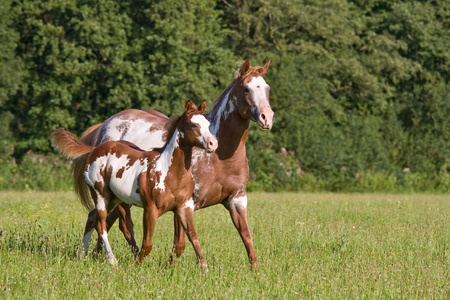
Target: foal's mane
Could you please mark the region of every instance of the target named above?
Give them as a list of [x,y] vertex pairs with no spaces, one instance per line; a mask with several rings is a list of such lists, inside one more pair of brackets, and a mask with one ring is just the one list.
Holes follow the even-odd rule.
[[165,124],[164,128],[167,133],[168,138],[172,137],[175,131],[179,124],[185,116],[196,111],[197,111],[197,107],[195,105],[195,108],[183,113],[183,114],[177,117],[172,118]]
[[216,98],[212,104],[212,106],[211,110],[215,108],[219,103],[220,101],[229,91],[240,77],[243,80],[253,75],[259,75],[257,74],[253,74],[258,72],[258,71],[264,67],[260,66],[257,66],[251,67],[251,65],[245,74],[241,74],[241,70],[236,70],[234,79],[224,91]]
[[167,141],[168,142],[169,140],[173,135],[184,114],[181,115],[170,119],[169,120],[165,125],[164,128],[167,133],[168,138]]

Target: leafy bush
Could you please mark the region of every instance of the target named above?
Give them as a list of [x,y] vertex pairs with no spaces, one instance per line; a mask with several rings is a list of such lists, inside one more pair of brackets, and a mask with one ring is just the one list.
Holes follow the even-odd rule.
[[14,190],[33,191],[37,190],[46,191],[62,191],[72,189],[72,180],[70,176],[70,163],[63,160],[58,156],[54,155],[42,155],[30,153],[27,153],[19,163],[14,159],[4,160],[0,160],[0,190]]

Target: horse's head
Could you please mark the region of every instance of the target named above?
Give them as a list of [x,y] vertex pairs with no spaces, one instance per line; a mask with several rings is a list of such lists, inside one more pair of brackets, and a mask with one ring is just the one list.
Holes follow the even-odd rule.
[[218,142],[214,135],[212,135],[209,129],[210,123],[203,115],[205,111],[206,107],[206,101],[205,99],[197,109],[196,105],[189,100],[185,103],[184,119],[185,121],[183,125],[184,129],[182,131],[187,142],[192,145],[204,149],[208,152],[214,152],[218,146]]
[[270,107],[269,100],[270,87],[264,79],[264,75],[265,75],[270,63],[270,59],[263,67],[251,67],[248,59],[243,64],[238,80],[239,86],[237,106],[238,105],[239,112],[243,118],[252,120],[257,123],[262,130],[271,130],[274,120],[274,113]]

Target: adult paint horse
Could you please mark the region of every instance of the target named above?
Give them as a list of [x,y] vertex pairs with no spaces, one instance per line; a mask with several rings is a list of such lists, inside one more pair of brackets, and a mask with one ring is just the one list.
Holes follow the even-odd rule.
[[[270,130],[273,123],[273,112],[269,103],[269,94],[270,88],[264,80],[270,61],[262,67],[252,67],[246,59],[239,73],[227,88],[222,92],[213,105],[212,111],[205,116],[211,123],[211,132],[218,138],[219,144],[215,153],[211,154],[194,149],[192,165],[192,172],[195,184],[194,195],[194,210],[221,203],[229,211],[231,218],[243,241],[252,267],[257,264],[252,238],[247,221],[247,200],[246,189],[249,173],[245,145],[250,120],[256,122],[262,130]],[[83,135],[83,141],[89,144],[96,145],[108,140],[127,140],[136,144],[143,149],[150,149],[154,147],[160,147],[166,143],[164,125],[169,118],[156,111],[127,110],[113,116],[103,123],[89,128]],[[129,244],[137,251],[136,243],[134,239],[133,224],[131,220],[129,206],[121,205],[113,213],[108,216],[108,227],[112,225],[119,215],[121,216],[120,228]],[[90,201],[82,173],[83,160],[73,162],[75,188],[86,208],[89,208]],[[185,234],[178,218],[174,218],[174,245],[171,257],[181,255],[185,247]],[[86,225],[85,236],[89,239],[95,223],[95,211],[91,211]]]
[[199,262],[206,269],[206,261],[202,254],[196,232],[193,223],[193,204],[192,196],[194,188],[194,183],[191,172],[192,148],[196,146],[211,152],[216,150],[218,143],[215,137],[209,131],[209,123],[203,115],[206,107],[206,101],[198,108],[188,100],[185,106],[185,111],[181,116],[168,121],[165,126],[169,141],[164,148],[155,151],[143,151],[128,141],[108,141],[96,147],[85,144],[76,139],[71,133],[60,129],[51,134],[54,146],[65,156],[70,159],[86,156],[84,176],[96,205],[97,217],[96,230],[101,235],[110,264],[115,265],[116,261],[108,240],[106,221],[107,214],[120,202],[143,207],[144,211],[144,235],[139,262],[152,250],[152,238],[157,218],[168,211],[173,211],[187,234],[194,248]]

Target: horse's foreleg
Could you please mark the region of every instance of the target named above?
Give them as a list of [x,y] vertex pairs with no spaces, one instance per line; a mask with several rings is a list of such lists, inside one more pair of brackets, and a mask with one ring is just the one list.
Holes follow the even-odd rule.
[[247,253],[252,269],[258,266],[256,255],[254,250],[252,236],[248,225],[247,218],[247,196],[244,194],[230,199],[223,204],[229,212],[234,225],[238,232],[246,248]]
[[185,248],[186,234],[180,221],[178,216],[174,214],[174,243],[172,251],[170,255],[170,259],[169,264],[173,263],[174,259],[174,254],[177,257],[181,256]]
[[190,241],[193,246],[195,252],[199,263],[204,271],[206,272],[208,271],[207,264],[206,260],[201,251],[200,245],[197,233],[194,226],[193,219],[193,210],[189,206],[185,206],[185,207],[177,211],[177,215],[182,226],[188,237]]
[[139,262],[142,262],[145,257],[149,254],[152,249],[153,244],[152,239],[156,223],[158,216],[158,211],[155,205],[150,204],[149,207],[144,207],[143,221],[144,233],[143,238],[143,242],[140,253],[139,258]]
[[[134,225],[131,218],[131,212],[130,210],[131,206],[127,204],[122,202],[114,211],[118,212],[120,222],[119,223],[119,227],[128,243],[131,247],[132,251],[136,254],[139,252],[139,248],[137,245],[134,235],[134,231],[133,227]],[[107,222],[109,218],[109,217],[112,214],[108,215]],[[114,220],[112,223],[114,223],[115,219]]]

